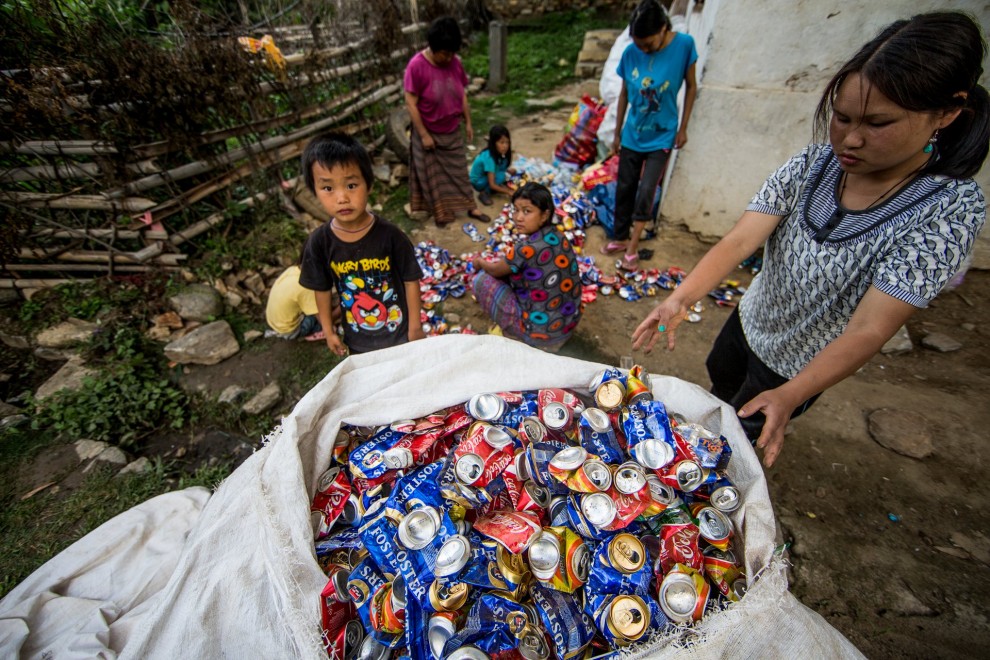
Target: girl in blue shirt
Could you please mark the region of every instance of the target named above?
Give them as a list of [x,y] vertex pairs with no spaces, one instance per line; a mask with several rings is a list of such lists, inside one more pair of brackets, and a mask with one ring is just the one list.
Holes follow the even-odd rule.
[[511,139],[508,129],[501,125],[494,125],[490,130],[488,138],[488,146],[474,160],[471,167],[469,178],[474,189],[479,192],[479,201],[486,206],[492,203],[490,195],[493,191],[512,196],[513,189],[506,184],[506,174],[514,174],[514,169],[509,166],[511,159]]
[[[623,82],[618,104],[613,153],[619,153],[615,216],[615,239],[602,248],[602,254],[625,253],[619,267],[625,271],[638,270],[638,244],[640,236],[652,213],[655,192],[665,169],[671,148],[682,148],[687,141],[687,128],[697,91],[695,68],[697,56],[693,37],[673,31],[669,16],[657,0],[642,0],[630,18],[630,32],[633,41],[623,53],[617,71]],[[683,83],[686,90],[682,119],[678,126],[677,96]]]

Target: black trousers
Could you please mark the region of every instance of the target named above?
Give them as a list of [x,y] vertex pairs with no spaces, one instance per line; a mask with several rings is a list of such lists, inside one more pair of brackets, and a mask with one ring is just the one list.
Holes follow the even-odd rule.
[[620,150],[616,189],[615,216],[614,233],[617,240],[627,240],[630,236],[630,229],[633,222],[651,220],[654,199],[671,150],[659,150],[651,152],[639,152],[623,147]]
[[[761,392],[781,386],[789,380],[773,371],[757,357],[746,341],[741,324],[738,309],[734,309],[718,335],[705,363],[712,383],[711,393],[737,410]],[[740,422],[750,441],[755,443],[761,433],[766,420],[763,413],[757,413],[747,418],[740,418]],[[791,415],[792,419],[803,413],[816,401],[820,394],[816,394],[796,408]]]

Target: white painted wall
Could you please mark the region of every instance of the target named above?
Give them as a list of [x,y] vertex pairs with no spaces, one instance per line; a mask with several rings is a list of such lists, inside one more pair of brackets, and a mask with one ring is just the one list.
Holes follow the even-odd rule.
[[[689,32],[695,37],[703,63],[699,92],[689,127],[689,141],[676,160],[661,210],[670,222],[685,224],[690,230],[708,236],[724,236],[769,174],[812,140],[813,115],[823,87],[838,68],[887,23],[918,13],[938,9],[959,9],[975,15],[985,29],[990,25],[990,1],[978,0],[707,0],[702,11],[692,16]],[[990,269],[990,231],[984,231],[979,241],[974,266]],[[990,164],[976,178],[990,198]],[[990,75],[985,71],[981,83],[990,89]]]

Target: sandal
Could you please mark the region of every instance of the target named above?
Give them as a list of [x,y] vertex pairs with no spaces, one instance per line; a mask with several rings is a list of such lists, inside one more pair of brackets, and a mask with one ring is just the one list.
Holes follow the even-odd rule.
[[616,262],[616,269],[628,272],[636,272],[639,268],[639,259],[638,255],[631,255],[625,254],[622,259]]
[[325,341],[326,337],[325,331],[321,329],[304,337],[305,341],[313,342],[318,341]]
[[484,223],[488,223],[491,221],[491,217],[481,212],[477,209],[472,209],[474,210],[468,212],[468,216],[480,222]]
[[601,254],[608,255],[614,254],[614,253],[625,250],[626,246],[622,243],[614,241],[610,241],[600,249]]

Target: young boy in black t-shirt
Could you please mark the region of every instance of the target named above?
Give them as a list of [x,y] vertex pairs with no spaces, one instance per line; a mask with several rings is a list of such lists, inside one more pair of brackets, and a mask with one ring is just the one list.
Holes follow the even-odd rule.
[[[315,231],[307,242],[301,266],[300,285],[315,291],[319,319],[325,331],[328,349],[339,355],[366,352],[423,338],[419,281],[422,276],[411,242],[399,228],[367,210],[368,196],[373,183],[372,164],[366,150],[352,137],[338,133],[327,133],[312,139],[302,154],[302,169],[307,185],[330,215],[332,219]],[[331,319],[331,289],[336,289],[342,302],[344,341],[340,340]]]

